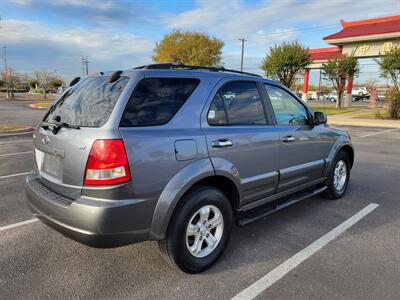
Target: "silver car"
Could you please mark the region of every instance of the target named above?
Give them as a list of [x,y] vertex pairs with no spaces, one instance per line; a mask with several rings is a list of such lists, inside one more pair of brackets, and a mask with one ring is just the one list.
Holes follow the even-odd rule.
[[104,72],[73,80],[71,84],[53,104],[37,127],[34,135],[35,169],[27,178],[26,190],[29,208],[42,222],[75,240],[94,247],[115,247],[148,240],[157,240],[162,254],[168,262],[188,273],[198,273],[208,268],[220,257],[227,245],[233,224],[245,225],[291,204],[321,193],[329,199],[338,199],[345,193],[354,159],[354,153],[350,138],[346,132],[329,127],[325,113],[313,111],[287,88],[276,82],[251,74],[221,68],[199,67],[171,64],[153,64],[125,71]]

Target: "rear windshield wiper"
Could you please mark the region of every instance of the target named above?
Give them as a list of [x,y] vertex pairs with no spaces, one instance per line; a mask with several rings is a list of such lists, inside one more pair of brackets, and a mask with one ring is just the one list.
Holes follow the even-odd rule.
[[54,126],[52,131],[54,135],[56,135],[62,126],[63,127],[75,129],[78,129],[79,131],[80,127],[79,125],[71,125],[67,123],[63,122],[64,123],[59,123]]
[[47,130],[50,126],[53,127],[57,125],[55,123],[43,122],[45,121],[41,122],[41,127],[45,130]]
[[50,128],[48,127],[52,127],[52,130],[53,134],[57,134],[61,127],[64,127],[74,129],[80,129],[80,126],[78,125],[71,125],[67,123],[63,122],[64,123],[56,123],[42,122],[41,125],[42,128],[46,130]]

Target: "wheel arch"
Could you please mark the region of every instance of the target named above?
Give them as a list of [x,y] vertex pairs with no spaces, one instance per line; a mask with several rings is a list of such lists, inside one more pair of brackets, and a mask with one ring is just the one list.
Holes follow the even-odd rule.
[[343,151],[349,156],[350,163],[350,167],[351,169],[354,163],[354,151],[353,147],[349,144],[345,144],[340,148],[338,152]]
[[345,135],[341,135],[336,141],[332,147],[327,158],[326,159],[326,167],[323,176],[327,177],[332,163],[334,160],[336,156],[340,151],[344,151],[349,155],[350,163],[350,165],[351,169],[354,163],[354,150],[351,141],[349,137]]
[[196,187],[204,185],[211,186],[217,188],[223,192],[228,199],[234,209],[239,207],[241,196],[239,187],[237,182],[227,174],[216,174],[210,160],[208,159],[202,159],[186,167],[173,177],[162,192],[157,203],[153,216],[149,234],[149,238],[154,240],[159,240],[164,238],[173,213],[180,200],[189,192]]

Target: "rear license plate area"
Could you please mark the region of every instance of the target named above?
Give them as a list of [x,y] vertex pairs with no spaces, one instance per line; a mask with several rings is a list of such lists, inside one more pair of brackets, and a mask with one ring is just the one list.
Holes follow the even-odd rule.
[[62,180],[62,159],[60,156],[44,152],[40,150],[36,149],[35,148],[35,152],[36,160],[39,171],[58,179]]

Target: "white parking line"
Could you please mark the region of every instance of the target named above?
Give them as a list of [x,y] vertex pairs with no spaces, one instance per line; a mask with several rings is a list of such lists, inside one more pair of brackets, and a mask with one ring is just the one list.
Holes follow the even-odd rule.
[[400,128],[393,128],[395,129],[390,129],[377,132],[373,133],[360,136],[362,138],[371,136],[378,135],[384,133],[390,132],[398,130],[400,130]]
[[1,227],[0,228],[0,232],[3,231],[4,231],[14,228],[24,225],[25,225],[38,221],[38,219],[30,219],[25,221],[24,221],[9,225]]
[[378,204],[372,203],[367,206],[323,236],[290,258],[270,272],[244,290],[235,296],[232,300],[248,300],[253,299],[283,277],[292,270],[333,240],[374,210],[380,205]]
[[8,175],[0,176],[0,179],[2,179],[14,177],[26,175],[32,172],[26,172],[24,173],[20,173]]
[[10,144],[14,143],[23,142],[31,142],[34,140],[30,139],[28,140],[21,140],[9,141],[0,143],[0,145]]
[[32,153],[32,151],[27,151],[23,152],[10,153],[6,154],[0,154],[0,157],[8,156],[19,155],[23,154]]

